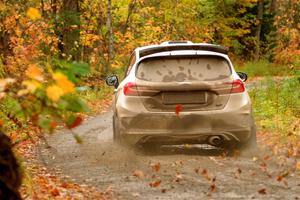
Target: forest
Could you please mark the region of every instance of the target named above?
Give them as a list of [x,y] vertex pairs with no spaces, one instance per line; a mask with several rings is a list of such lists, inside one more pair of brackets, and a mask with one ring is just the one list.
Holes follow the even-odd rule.
[[[103,85],[105,77],[110,74],[123,74],[131,52],[137,47],[169,41],[191,41],[197,43],[211,43],[229,47],[229,54],[237,69],[244,71],[254,80],[261,77],[291,77],[281,83],[271,80],[264,80],[271,89],[268,91],[254,90],[250,92],[258,124],[266,132],[279,133],[279,141],[288,141],[289,156],[300,157],[299,123],[300,111],[299,92],[300,78],[300,0],[294,0],[0,0],[0,121],[1,133],[0,154],[13,153],[6,149],[12,147],[19,161],[8,164],[6,158],[0,157],[0,166],[9,170],[14,179],[9,179],[0,173],[0,187],[6,184],[6,189],[11,191],[19,198],[28,196],[32,199],[38,193],[28,192],[40,184],[38,191],[50,190],[43,195],[60,196],[57,187],[45,188],[49,187],[48,179],[41,181],[42,174],[46,172],[27,163],[17,167],[27,156],[34,157],[32,150],[44,137],[44,133],[52,133],[59,127],[64,126],[69,130],[77,142],[82,143],[81,138],[72,130],[82,123],[88,115],[94,115],[110,105],[112,90]],[[68,183],[72,191],[81,191],[76,184]],[[99,199],[98,193],[91,191],[95,196],[86,198]],[[300,170],[300,161],[297,161],[295,170]],[[17,170],[22,169],[23,179]],[[59,181],[55,177],[54,186]],[[25,180],[20,190],[21,180]],[[292,136],[286,140],[286,135]]]

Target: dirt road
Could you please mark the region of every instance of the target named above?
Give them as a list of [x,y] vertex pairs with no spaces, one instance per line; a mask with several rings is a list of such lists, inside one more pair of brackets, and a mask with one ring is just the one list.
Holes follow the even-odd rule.
[[65,175],[69,176],[77,182],[97,187],[100,191],[111,190],[116,199],[230,199],[300,199],[300,174],[295,169],[295,159],[289,159],[278,156],[272,156],[270,150],[262,148],[258,156],[252,157],[223,157],[220,150],[204,148],[197,146],[164,147],[154,154],[147,154],[118,146],[112,140],[111,111],[88,120],[74,131],[82,137],[83,144],[77,144],[71,134],[67,131],[61,131],[46,139],[52,148],[42,148],[42,157],[45,161],[48,168],[58,171]]

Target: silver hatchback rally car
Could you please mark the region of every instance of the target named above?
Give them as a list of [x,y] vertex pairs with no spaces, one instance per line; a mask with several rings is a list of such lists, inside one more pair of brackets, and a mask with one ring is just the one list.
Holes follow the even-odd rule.
[[256,130],[249,96],[243,82],[247,80],[247,75],[241,72],[236,72],[228,56],[227,48],[217,45],[203,43],[181,42],[165,42],[159,45],[146,46],[135,49],[131,56],[126,72],[126,78],[119,84],[117,75],[110,75],[106,81],[108,85],[115,87],[115,96],[113,106],[113,123],[114,139],[120,142],[128,144],[148,145],[197,144],[208,144],[216,147],[249,149],[256,146]]

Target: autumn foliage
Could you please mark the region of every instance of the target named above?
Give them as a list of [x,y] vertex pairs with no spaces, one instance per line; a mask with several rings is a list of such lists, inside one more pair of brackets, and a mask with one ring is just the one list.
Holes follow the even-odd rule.
[[[258,18],[258,0],[239,0],[235,1],[203,0],[199,1],[191,0],[178,1],[168,0],[115,0],[111,1],[93,0],[52,0],[32,1],[4,0],[0,2],[0,128],[8,133],[17,130],[28,130],[29,127],[51,133],[59,126],[63,125],[71,130],[80,125],[83,121],[82,113],[89,110],[82,98],[77,95],[77,87],[102,78],[110,71],[121,74],[127,63],[128,56],[135,47],[172,40],[190,40],[194,42],[206,42],[219,44],[229,47],[231,56],[240,62],[253,60],[255,56],[255,46],[259,47],[259,58],[295,69],[299,69],[300,63],[300,15],[299,0],[264,0],[262,24]],[[208,179],[211,191],[216,191],[215,180],[208,172],[202,171],[202,176]],[[155,180],[149,184],[152,188],[160,187],[161,180]],[[177,104],[175,112],[179,117],[183,107]],[[159,163],[152,166],[154,171],[158,172],[161,168]],[[141,171],[136,171],[135,176],[142,177]],[[54,188],[52,192],[54,197],[59,194]],[[261,25],[261,33],[256,35],[259,25]],[[259,194],[266,194],[265,189],[260,189]],[[80,139],[75,135],[75,139],[80,143]]]

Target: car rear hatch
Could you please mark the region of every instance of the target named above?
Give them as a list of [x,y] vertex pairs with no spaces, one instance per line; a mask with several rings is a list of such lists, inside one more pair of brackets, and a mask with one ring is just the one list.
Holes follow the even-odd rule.
[[230,94],[236,91],[244,90],[243,83],[239,84],[234,81],[229,63],[225,58],[218,56],[196,55],[198,56],[176,56],[152,57],[142,60],[139,64],[136,71],[136,79],[135,83],[129,83],[124,86],[124,94],[130,96],[136,96],[140,97],[144,105],[147,110],[156,112],[191,111],[212,110],[216,110],[224,108],[228,101]]

